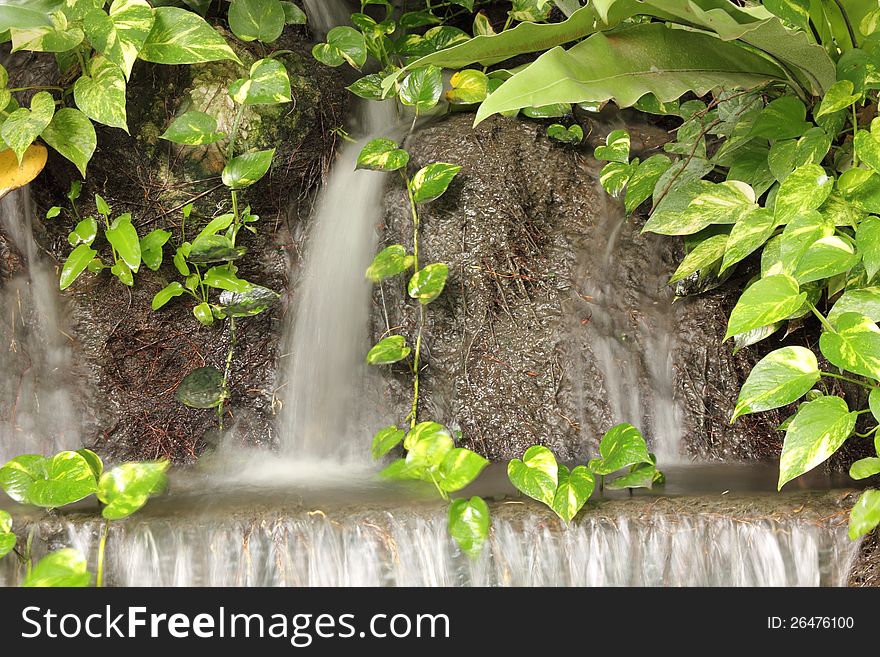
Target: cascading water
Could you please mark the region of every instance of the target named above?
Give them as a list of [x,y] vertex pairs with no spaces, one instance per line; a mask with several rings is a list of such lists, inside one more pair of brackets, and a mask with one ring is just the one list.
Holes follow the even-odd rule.
[[649,259],[649,266],[640,268],[640,279],[631,276],[626,263],[618,256],[622,249],[632,249],[638,254],[637,247],[621,240],[625,220],[619,209],[607,201],[599,234],[607,236],[607,242],[599,248],[590,247],[583,255],[581,288],[588,302],[590,321],[584,324],[579,323],[575,330],[584,331],[602,377],[602,383],[613,423],[629,422],[638,426],[645,432],[660,463],[667,465],[681,461],[682,412],[675,397],[675,382],[672,359],[676,336],[676,308],[672,302],[672,291],[666,283],[669,277],[668,264],[662,262],[657,252],[648,246],[641,255]]
[[40,252],[32,234],[33,209],[28,188],[12,191],[0,201],[0,219],[3,231],[16,253],[0,253],[0,257],[21,259],[22,265],[10,280],[0,283],[0,448],[0,464],[21,453],[47,453],[81,446],[80,421],[72,393],[70,335],[65,331],[59,306],[58,281],[55,269]]

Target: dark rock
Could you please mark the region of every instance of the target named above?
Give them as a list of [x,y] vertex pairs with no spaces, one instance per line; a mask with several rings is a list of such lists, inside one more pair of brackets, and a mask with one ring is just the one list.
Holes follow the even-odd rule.
[[[722,343],[727,315],[739,292],[736,280],[707,295],[672,302],[671,290],[664,284],[683,254],[679,240],[640,234],[640,219],[622,220],[622,210],[607,201],[596,183],[596,166],[585,150],[565,148],[548,141],[541,123],[495,118],[472,130],[470,115],[443,120],[412,135],[405,146],[412,153],[411,172],[435,160],[459,164],[464,167],[444,197],[421,208],[420,263],[448,262],[451,274],[444,294],[427,307],[420,417],[444,422],[463,431],[463,444],[495,460],[519,456],[530,444],[547,444],[563,459],[585,458],[612,424],[626,420],[640,426],[659,450],[671,433],[681,432],[687,456],[715,459],[773,456],[781,446],[777,414],[758,415],[730,426],[728,422],[740,386],[761,350],[746,350],[733,356],[731,342]],[[404,280],[399,277],[383,284],[389,322],[414,343],[418,316],[416,305],[405,299]],[[411,245],[412,231],[405,195],[395,184],[388,195],[384,242]],[[403,367],[393,367],[389,394],[411,399],[411,378]],[[380,297],[376,294],[375,336],[386,330]],[[402,400],[399,424],[408,410]]]

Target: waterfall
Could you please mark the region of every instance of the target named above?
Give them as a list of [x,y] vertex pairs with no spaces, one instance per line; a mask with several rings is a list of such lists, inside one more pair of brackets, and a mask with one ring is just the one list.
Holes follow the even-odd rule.
[[[590,321],[576,330],[585,331],[598,369],[602,376],[602,384],[613,424],[628,422],[640,428],[646,436],[661,465],[677,464],[682,458],[680,444],[683,433],[683,413],[675,396],[675,377],[673,359],[676,337],[676,311],[672,290],[666,285],[670,272],[652,243],[639,236],[634,237],[619,209],[607,202],[599,233],[608,237],[605,244],[587,249],[583,255],[581,288],[589,303]],[[638,274],[631,272],[637,266]]]
[[[360,104],[360,133],[366,136],[356,143],[345,144],[319,196],[309,229],[305,261],[293,294],[293,310],[286,326],[281,369],[284,388],[281,437],[281,453],[300,459],[321,459],[345,462],[364,460],[368,457],[368,440],[376,428],[367,418],[375,403],[365,398],[368,389],[365,356],[369,348],[368,339],[371,285],[364,276],[376,249],[376,227],[381,219],[381,202],[388,174],[356,170],[357,156],[368,140],[380,136],[389,137],[397,128],[393,102],[382,103],[366,101]],[[344,3],[308,3],[321,6],[321,12],[308,15],[319,31],[329,29],[329,24],[319,22],[334,18]]]
[[0,464],[17,455],[25,453],[47,454],[64,449],[81,448],[80,421],[73,394],[74,386],[70,380],[72,364],[71,339],[65,328],[59,304],[58,279],[55,269],[39,250],[32,234],[34,210],[28,188],[12,191],[0,201],[0,224],[11,248],[7,253],[0,242],[0,257],[10,264],[15,260],[21,260],[22,267],[12,267],[14,273],[9,280],[0,281],[0,419]]
[[[492,534],[481,556],[473,561],[458,551],[448,533],[444,507],[417,502],[404,507],[321,511],[218,513],[203,509],[186,516],[136,517],[124,523],[112,523],[108,544],[107,581],[116,586],[774,586],[844,586],[859,546],[847,538],[845,524],[833,526],[795,516],[784,520],[713,513],[654,512],[643,505],[641,515],[619,512],[586,514],[568,528],[532,506],[494,505]],[[44,541],[77,547],[94,562],[103,520],[91,519],[78,521],[62,520],[38,540],[37,550],[45,549]],[[0,584],[14,584],[24,570],[13,560],[0,561]]]

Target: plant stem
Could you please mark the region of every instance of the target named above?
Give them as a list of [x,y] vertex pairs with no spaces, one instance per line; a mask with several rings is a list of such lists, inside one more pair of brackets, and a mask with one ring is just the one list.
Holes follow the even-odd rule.
[[[852,122],[853,138],[855,139],[856,135],[858,131],[858,124],[856,108],[855,103],[851,104],[852,112]],[[858,167],[858,157],[855,147],[852,150],[852,159],[853,167]]]
[[106,543],[109,531],[110,521],[106,519],[99,543],[97,561],[96,584],[97,588],[103,588],[104,566]]
[[879,428],[880,430],[880,425],[878,425],[864,433],[860,433],[856,432],[854,435],[861,438],[867,438],[871,436],[872,434],[876,433]]
[[30,91],[32,90],[37,91],[41,90],[65,92],[65,87],[46,85],[34,85],[32,86],[27,86],[15,88],[8,88],[7,91],[12,92],[17,92]]
[[[234,316],[229,318],[230,334],[230,343],[227,355],[222,387],[225,392],[228,388],[228,383],[230,375],[233,356],[236,343],[236,325]],[[219,427],[222,431],[223,427],[223,414],[224,400],[217,406]]]
[[234,118],[232,127],[230,133],[226,156],[227,156],[227,160],[232,158],[234,155],[234,147],[238,134],[244,109],[244,105],[240,105]]
[[411,412],[410,416],[411,420],[411,428],[413,428],[417,422],[417,416],[419,393],[420,363],[420,354],[425,317],[425,308],[423,304],[419,303],[419,326],[413,359],[413,399]]
[[840,0],[834,0],[834,2],[837,6],[847,28],[848,34],[852,47],[857,49],[857,42],[852,24],[845,8]]
[[[240,216],[238,200],[238,192],[232,189],[231,193],[234,221],[234,228],[231,240],[232,247],[234,247],[240,226]],[[232,264],[230,260],[228,264]]]
[[810,309],[813,313],[819,320],[825,329],[831,332],[836,332],[834,328],[820,312],[816,308],[813,304],[808,301],[806,302]]
[[873,389],[874,386],[872,386],[864,382],[845,376],[834,373],[828,372],[823,372],[819,373],[823,376],[837,379],[845,381],[862,387],[869,390]]

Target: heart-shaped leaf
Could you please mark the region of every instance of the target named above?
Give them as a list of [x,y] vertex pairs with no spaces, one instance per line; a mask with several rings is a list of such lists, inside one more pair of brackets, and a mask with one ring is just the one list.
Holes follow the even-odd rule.
[[331,29],[327,35],[327,42],[315,45],[312,51],[314,58],[327,66],[336,67],[346,61],[355,68],[360,69],[366,61],[367,53],[364,35],[354,28],[346,26],[339,26]]
[[61,587],[66,588],[87,587],[91,581],[91,575],[88,571],[86,559],[79,550],[71,548],[65,548],[51,553],[41,559],[34,566],[23,582],[23,587]]
[[270,308],[278,300],[279,295],[272,290],[265,287],[249,283],[246,289],[240,292],[227,290],[221,293],[219,299],[219,304],[223,313],[227,316],[237,318],[255,316]]
[[387,247],[377,254],[366,272],[366,277],[374,282],[379,282],[403,272],[410,268],[413,264],[414,258],[406,254],[405,248],[401,245],[396,244]]
[[238,278],[235,272],[227,265],[211,267],[203,276],[203,283],[208,286],[217,289],[229,291],[237,293],[245,293],[250,289],[251,285],[248,281]]
[[229,86],[229,94],[238,103],[246,105],[275,104],[291,102],[291,89],[288,74],[283,64],[275,59],[268,58],[256,61],[250,68],[249,77],[236,80]]
[[852,510],[850,517],[849,528],[849,536],[851,540],[856,540],[874,530],[880,523],[880,490],[867,490],[862,493]]
[[23,455],[10,460],[0,470],[0,486],[14,500],[18,502],[48,508],[57,508],[80,500],[95,492],[97,485],[96,478],[88,461],[80,454],[70,451],[63,451],[49,458],[36,455]]
[[185,291],[184,287],[179,282],[174,281],[158,292],[153,298],[151,304],[152,310],[158,310],[168,303],[172,299],[181,296]]
[[426,266],[415,273],[411,278],[408,285],[408,292],[409,296],[420,301],[421,304],[428,304],[437,298],[442,292],[445,286],[448,275],[448,266],[444,263],[434,263]]
[[659,472],[654,464],[648,463],[643,463],[631,467],[630,472],[615,479],[605,485],[608,490],[617,490],[639,488],[652,488],[654,484],[662,483],[663,475]]
[[97,220],[93,217],[87,217],[77,223],[74,229],[68,236],[68,241],[72,246],[76,246],[82,244],[89,246],[93,243],[97,236],[98,228]]
[[480,103],[487,97],[488,89],[488,77],[481,71],[473,69],[466,69],[454,73],[450,78],[451,89],[445,92],[445,97],[451,104],[464,105]]
[[876,457],[868,457],[859,460],[853,463],[849,471],[850,477],[856,480],[860,480],[880,474],[880,458]]
[[177,400],[189,407],[203,409],[214,408],[221,404],[228,396],[228,392],[225,386],[223,373],[215,368],[209,366],[196,369],[185,377],[181,382],[175,394]]
[[766,356],[754,366],[742,388],[731,421],[732,422],[742,415],[774,409],[796,401],[809,391],[820,378],[820,372],[816,357],[811,350],[798,346],[791,346],[775,350]]
[[234,190],[245,188],[259,181],[268,171],[275,153],[275,149],[257,151],[240,155],[229,160],[224,168],[221,176],[223,184]]
[[7,511],[0,509],[0,559],[12,551],[15,547],[17,540],[16,535],[12,532],[13,522],[12,517]]
[[168,460],[155,462],[124,463],[103,474],[98,484],[97,495],[99,500],[106,505],[102,510],[102,516],[109,520],[117,520],[130,516],[144,506],[150,497],[163,491],[167,482],[166,472],[170,464]]
[[282,32],[286,21],[285,12],[280,0],[237,0],[229,5],[228,19],[230,28],[235,35],[244,41],[252,41],[256,40],[266,43],[270,43],[278,39]]
[[548,505],[552,506],[558,483],[558,466],[554,455],[548,448],[536,445],[529,448],[524,454],[522,459],[513,459],[508,464],[508,477],[513,485],[524,494]]
[[55,113],[55,101],[51,94],[43,90],[33,96],[29,109],[22,107],[15,110],[9,115],[0,127],[0,136],[14,152],[20,165],[26,151],[33,142],[50,124]]
[[162,64],[194,64],[211,61],[227,59],[240,63],[238,56],[232,50],[221,35],[202,18],[195,13],[184,9],[163,6],[154,8],[154,23],[138,55],[142,60]]
[[731,314],[725,339],[785,319],[800,309],[807,297],[807,293],[800,293],[798,282],[788,274],[777,274],[760,279],[750,286],[741,296]]
[[149,233],[140,240],[141,257],[144,263],[153,271],[157,271],[161,265],[163,258],[163,247],[167,243],[171,236],[171,232],[161,229],[156,229]]
[[428,471],[434,470],[440,466],[446,456],[454,447],[454,442],[452,436],[446,428],[433,422],[419,423],[407,435],[404,440],[404,445],[407,450],[406,462],[410,467],[423,468]]
[[835,317],[835,330],[824,331],[820,338],[820,348],[824,356],[834,365],[840,368],[880,381],[880,328],[867,317],[858,313],[848,312]]
[[382,171],[394,171],[405,167],[409,160],[409,154],[404,150],[399,148],[397,143],[389,139],[379,138],[367,143],[358,156],[357,169],[366,169]]
[[89,245],[84,243],[77,246],[68,257],[63,266],[59,281],[59,288],[62,290],[66,289],[82,274],[97,255],[97,251],[91,249]]
[[614,130],[607,135],[606,140],[606,145],[596,147],[594,151],[594,156],[597,160],[627,164],[629,163],[630,146],[630,136],[626,130]]
[[87,165],[97,147],[97,139],[93,125],[89,118],[79,110],[72,108],[62,108],[56,112],[50,123],[41,134],[43,140],[67,159],[75,164],[85,179]]
[[562,143],[573,145],[579,144],[583,141],[584,135],[583,130],[580,125],[575,124],[567,128],[560,124],[552,124],[547,129],[548,136],[553,139]]
[[371,348],[367,355],[367,363],[373,365],[385,365],[394,363],[404,359],[410,354],[411,348],[406,345],[404,336],[395,335],[384,338]]
[[431,201],[441,196],[447,189],[452,180],[461,169],[461,166],[438,162],[428,165],[417,172],[410,181],[410,186],[413,198],[416,203],[423,203]]
[[641,463],[651,463],[650,457],[645,440],[640,431],[632,425],[627,423],[617,424],[604,434],[599,446],[601,458],[590,459],[589,468],[596,475],[607,475],[626,467]]
[[583,506],[592,494],[594,487],[594,477],[588,468],[582,465],[576,467],[570,471],[566,466],[560,465],[558,469],[558,485],[552,501],[551,508],[566,522],[570,522]]
[[479,554],[488,536],[490,523],[490,514],[488,506],[482,498],[475,496],[468,499],[457,499],[451,503],[448,516],[448,531],[463,552],[474,558]]
[[207,113],[196,111],[188,111],[175,119],[160,137],[174,143],[194,146],[211,144],[226,138],[226,133],[218,131],[216,119]]
[[90,75],[83,75],[78,78],[74,86],[74,100],[81,111],[94,121],[113,127],[118,127],[128,132],[126,117],[126,84],[122,70],[103,56],[96,56],[91,61],[89,68]]
[[391,425],[379,430],[374,436],[371,445],[371,454],[374,459],[378,459],[383,457],[392,449],[402,442],[405,435],[405,431],[398,429],[395,425]]
[[439,100],[443,89],[442,70],[439,66],[429,65],[414,69],[402,82],[398,96],[403,105],[414,107],[417,114],[429,110],[435,106]]
[[446,492],[454,492],[464,488],[474,481],[488,464],[488,460],[473,451],[463,448],[453,448],[448,451],[440,465],[439,472],[439,487]]

